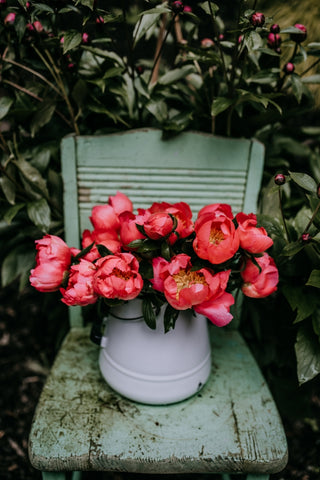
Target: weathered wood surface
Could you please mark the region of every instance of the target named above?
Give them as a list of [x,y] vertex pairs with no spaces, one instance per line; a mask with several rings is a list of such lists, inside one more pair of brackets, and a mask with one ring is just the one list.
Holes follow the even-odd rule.
[[30,458],[33,465],[40,470],[96,470],[150,473],[234,472],[271,473],[282,470],[287,462],[287,448],[283,430],[276,409],[265,382],[247,347],[238,332],[211,326],[213,353],[211,378],[199,394],[183,402],[168,406],[149,406],[131,402],[112,391],[100,375],[98,365],[99,347],[90,343],[88,329],[74,329],[69,333],[59,354],[41,397],[30,436]]

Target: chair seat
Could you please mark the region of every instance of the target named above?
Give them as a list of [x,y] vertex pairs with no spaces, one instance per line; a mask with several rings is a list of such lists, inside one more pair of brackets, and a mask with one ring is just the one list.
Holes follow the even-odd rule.
[[111,390],[101,376],[98,365],[99,348],[90,342],[88,328],[74,328],[69,332],[57,357],[38,404],[30,437],[29,449],[30,459],[34,467],[46,471],[88,470],[151,473],[215,473],[219,472],[270,473],[281,471],[287,463],[287,446],[284,431],[276,408],[267,386],[245,342],[237,331],[218,328],[210,325],[212,344],[212,373],[208,382],[200,393],[185,401],[168,406],[149,406],[129,401]]

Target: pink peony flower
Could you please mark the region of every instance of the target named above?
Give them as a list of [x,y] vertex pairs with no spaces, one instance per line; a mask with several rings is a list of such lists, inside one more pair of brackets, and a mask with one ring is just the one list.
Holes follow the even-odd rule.
[[96,230],[113,230],[118,231],[120,227],[120,223],[117,215],[114,210],[112,206],[106,204],[104,205],[98,205],[92,208],[92,212],[91,215],[90,220],[92,224]]
[[133,212],[133,206],[131,200],[124,194],[120,192],[117,192],[115,196],[110,196],[108,202],[109,204],[113,209],[116,214],[119,215],[124,212],[128,211],[129,212]]
[[96,263],[97,271],[94,276],[93,283],[94,291],[99,295],[106,298],[113,299],[130,300],[136,298],[143,288],[143,280],[139,272],[139,264],[136,258],[130,253],[120,253],[120,254],[107,256],[99,259]]
[[167,301],[174,308],[178,310],[183,310],[192,308],[197,312],[206,316],[214,323],[219,326],[225,325],[231,321],[232,317],[229,311],[230,305],[234,304],[234,299],[232,295],[225,292],[230,273],[230,270],[214,274],[211,270],[204,268],[197,270],[192,270],[191,259],[188,255],[180,254],[172,258],[169,263],[160,257],[153,260],[154,277],[151,281],[155,290],[163,291]]
[[171,234],[168,240],[171,245],[176,242],[178,238],[185,238],[189,236],[193,231],[192,213],[190,208],[188,204],[184,202],[174,203],[176,204],[170,204],[166,202],[159,203],[154,203],[147,211],[152,214],[157,213],[169,213],[175,217],[177,221],[177,226],[174,233]]
[[37,250],[36,261],[36,267],[30,271],[30,283],[38,290],[42,292],[50,292],[58,290],[62,283],[70,265],[71,261],[71,251],[64,241],[58,237],[53,235],[46,235],[41,239],[35,241]]
[[138,230],[136,225],[143,225],[144,221],[150,214],[140,210],[140,214],[136,215],[130,212],[126,212],[122,213],[119,217],[120,223],[120,237],[121,243],[124,249],[131,249],[127,246],[133,241],[147,238]]
[[53,261],[59,262],[60,263],[67,267],[71,264],[71,254],[70,249],[66,243],[59,237],[52,235],[47,234],[41,239],[35,241],[36,245],[37,254],[36,259],[37,263],[47,263]]
[[240,243],[240,247],[247,251],[251,253],[262,253],[273,245],[273,241],[268,235],[266,231],[263,227],[256,227],[257,223],[256,215],[252,213],[248,215],[242,213],[238,213],[236,217],[238,223],[238,227],[237,231],[239,236]]
[[96,269],[95,265],[87,260],[81,259],[79,264],[71,266],[67,288],[60,288],[60,291],[63,297],[62,302],[69,306],[76,306],[74,305],[84,306],[95,303],[99,296],[93,291],[93,279]]
[[144,224],[144,229],[146,234],[150,239],[154,240],[158,240],[167,236],[172,232],[174,224],[171,216],[167,213],[155,213],[151,214]]
[[113,253],[120,253],[121,245],[116,232],[110,231],[98,230],[94,230],[91,232],[88,230],[84,230],[82,237],[82,247],[85,248],[94,243],[94,245],[91,249],[83,258],[89,261],[92,261],[100,257],[100,255],[95,245],[103,245],[109,250]]
[[238,249],[239,247],[239,237],[232,220],[229,215],[228,209],[226,209],[227,214],[223,213],[223,209],[221,205],[214,210],[214,206],[211,206],[213,211],[210,213],[209,208],[203,212],[199,214],[195,224],[195,230],[196,236],[193,245],[195,252],[200,258],[208,260],[214,264],[220,264],[232,258]]
[[242,291],[246,296],[254,298],[262,298],[268,296],[277,290],[277,286],[279,278],[278,270],[273,259],[265,252],[264,255],[255,259],[261,270],[260,270],[251,259],[246,261],[244,270],[240,273],[244,283],[242,287]]
[[49,261],[47,262],[43,262],[38,264],[35,268],[31,270],[29,279],[32,286],[41,292],[53,292],[59,290],[60,287],[64,279],[68,272],[66,265],[57,261]]

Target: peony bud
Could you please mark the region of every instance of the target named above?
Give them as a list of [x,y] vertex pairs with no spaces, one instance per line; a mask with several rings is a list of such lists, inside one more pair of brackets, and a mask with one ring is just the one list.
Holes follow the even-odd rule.
[[136,68],[136,72],[138,75],[142,75],[144,72],[144,67],[140,65],[137,65]]
[[190,6],[186,5],[185,7],[184,5],[183,12],[188,13],[192,13],[192,8]]
[[5,5],[7,0],[0,0],[0,6],[3,5]]
[[276,185],[284,185],[286,181],[286,179],[285,175],[278,173],[280,174],[276,174],[274,178],[274,181]]
[[223,41],[224,39],[224,34],[219,34],[218,39],[220,40],[218,41]]
[[104,24],[104,18],[102,16],[98,16],[96,19],[96,24]]
[[293,73],[295,69],[295,65],[291,62],[289,62],[284,65],[283,70],[286,73],[284,74],[288,74],[288,75]]
[[171,7],[174,13],[179,13],[183,11],[184,10],[184,6],[182,1],[177,0],[177,1],[172,2],[172,3]]
[[275,49],[275,50],[279,48],[281,44],[281,36],[277,33],[269,33],[267,39],[267,44],[269,48]]
[[264,25],[265,21],[265,17],[263,13],[259,12],[256,12],[251,15],[250,20],[251,24],[256,28],[257,27],[261,27]]
[[305,26],[301,24],[296,24],[293,26],[301,31],[301,33],[292,33],[290,36],[291,40],[295,41],[297,43],[302,43],[307,37],[307,30]]
[[82,35],[82,42],[84,43],[88,43],[89,41],[89,37],[88,33],[84,32]]
[[7,15],[4,20],[4,24],[7,25],[13,25],[15,21],[16,14],[14,13],[11,13],[7,14]]
[[312,238],[310,234],[309,233],[305,233],[301,235],[301,239],[303,243],[308,243],[310,242]]
[[277,24],[273,24],[272,26],[271,24],[270,31],[271,33],[276,34],[280,32],[280,26]]
[[201,40],[201,47],[204,48],[210,48],[214,46],[214,41],[212,39],[208,38],[205,38]]
[[44,28],[42,24],[40,24],[42,23],[38,21],[34,21],[33,26],[35,30],[39,33],[43,32]]

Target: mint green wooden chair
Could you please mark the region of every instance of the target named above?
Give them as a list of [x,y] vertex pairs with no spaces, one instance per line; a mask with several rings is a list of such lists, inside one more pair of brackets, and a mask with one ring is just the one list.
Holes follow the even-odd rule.
[[[282,470],[287,463],[287,444],[277,410],[267,386],[245,342],[236,329],[211,327],[212,343],[212,374],[207,384],[199,394],[183,402],[168,406],[149,406],[131,402],[111,390],[100,375],[98,365],[99,347],[90,342],[88,328],[82,326],[81,311],[74,306],[71,310],[71,328],[59,352],[41,396],[34,418],[29,445],[30,460],[34,467],[43,471],[43,479],[50,480],[66,479],[65,472],[76,472],[72,478],[77,478],[81,471],[107,471],[166,474],[221,473],[226,480],[232,473],[246,473],[250,480],[266,480],[270,474]],[[106,202],[118,190],[127,194],[133,200],[135,208],[148,206],[154,201],[164,200],[171,202],[183,200],[189,203],[195,212],[206,204],[217,202],[230,203],[235,214],[241,210],[247,213],[255,211],[263,167],[263,146],[255,141],[219,138],[204,134],[188,132],[169,140],[162,140],[160,130],[138,130],[111,135],[88,137],[66,137],[62,143],[62,162],[65,191],[65,213],[66,241],[71,246],[78,246],[81,231],[90,226],[88,218],[93,205]]]

